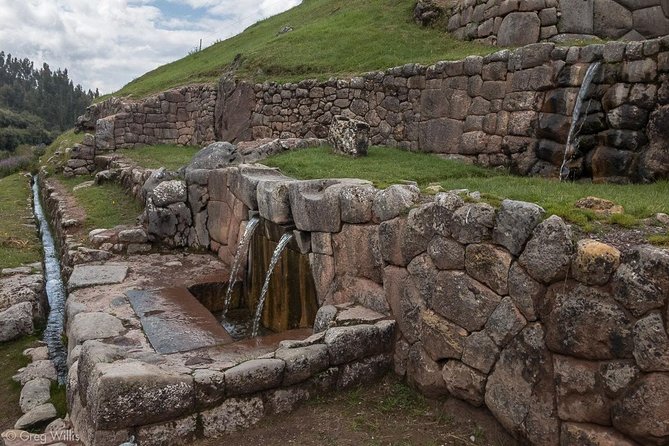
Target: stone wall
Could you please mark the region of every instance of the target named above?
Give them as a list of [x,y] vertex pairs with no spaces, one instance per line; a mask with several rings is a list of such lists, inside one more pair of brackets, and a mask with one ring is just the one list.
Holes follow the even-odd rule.
[[523,441],[541,445],[567,445],[610,440],[618,444],[665,444],[669,437],[669,390],[669,344],[666,307],[669,296],[669,252],[645,245],[623,251],[593,240],[576,240],[570,227],[556,215],[545,219],[544,210],[534,204],[505,200],[498,210],[482,202],[466,202],[453,192],[422,198],[414,186],[393,186],[381,191],[361,180],[322,180],[298,181],[256,164],[208,171],[206,182],[199,180],[200,196],[208,193],[206,229],[211,240],[210,248],[229,262],[249,211],[280,225],[295,224],[295,242],[309,257],[321,308],[316,319],[316,327],[342,303],[355,303],[396,319],[399,329],[394,352],[395,370],[423,393],[436,397],[449,394],[477,406],[486,406],[505,427]]
[[214,141],[214,111],[217,94],[216,87],[207,84],[191,85],[171,90],[137,101],[112,98],[90,107],[85,115],[78,119],[78,130],[91,130],[91,122],[94,122],[95,138],[94,145],[97,153],[123,148],[130,148],[142,145],[162,144],[203,145]]
[[485,166],[503,166],[518,174],[558,175],[562,164],[577,96],[588,68],[595,61],[601,62],[584,102],[584,121],[575,127],[581,133],[569,155],[573,176],[616,181],[645,181],[668,177],[669,157],[662,125],[669,101],[669,37],[643,42],[618,42],[582,47],[562,47],[549,43],[531,45],[512,51],[505,50],[483,57],[471,56],[462,61],[442,62],[427,67],[411,64],[346,80],[312,81],[279,85],[268,83],[254,85],[256,102],[251,119],[252,138],[281,137],[325,137],[333,116],[340,115],[363,120],[370,125],[371,142],[421,151],[439,153]]
[[441,9],[431,1],[420,0],[414,14],[419,22],[428,23],[432,22],[442,14],[447,18],[447,30],[459,39],[480,41],[501,46],[518,46],[550,40],[564,40],[596,37],[604,39],[620,39],[630,41],[635,41],[662,36],[669,34],[669,3],[661,0],[535,0],[531,1],[517,0],[460,0],[445,8]]

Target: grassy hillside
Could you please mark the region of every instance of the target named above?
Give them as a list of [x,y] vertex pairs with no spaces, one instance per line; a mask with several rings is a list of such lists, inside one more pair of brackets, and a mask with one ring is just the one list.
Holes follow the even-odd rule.
[[[114,95],[139,97],[184,84],[216,80],[237,55],[241,54],[242,64],[238,72],[239,77],[256,80],[290,81],[308,78],[324,79],[333,76],[343,76],[396,66],[411,62],[430,63],[440,60],[458,59],[473,54],[484,54],[491,51],[491,47],[455,40],[444,32],[420,27],[412,21],[412,9],[416,0],[303,0],[302,4],[288,11],[255,24],[240,34],[182,59],[158,68],[131,82]],[[285,26],[293,27],[293,31],[282,34],[277,33]]]

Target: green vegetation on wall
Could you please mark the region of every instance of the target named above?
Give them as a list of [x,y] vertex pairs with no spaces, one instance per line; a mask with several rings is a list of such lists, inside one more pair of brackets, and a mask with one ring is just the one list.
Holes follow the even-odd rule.
[[[139,97],[185,84],[216,81],[237,56],[241,54],[241,65],[237,71],[238,77],[259,81],[293,81],[309,78],[325,79],[331,76],[346,76],[411,63],[431,63],[441,60],[452,60],[475,54],[483,54],[493,51],[492,47],[456,40],[443,31],[418,26],[411,18],[415,0],[304,0],[300,5],[290,10],[257,23],[246,29],[243,33],[156,69],[131,82],[114,95]],[[278,32],[287,26],[294,30],[284,33]]]

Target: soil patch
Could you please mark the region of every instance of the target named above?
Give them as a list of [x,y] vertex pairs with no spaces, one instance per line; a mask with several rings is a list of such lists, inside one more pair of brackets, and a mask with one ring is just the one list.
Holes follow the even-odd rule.
[[261,444],[265,446],[282,446],[289,445],[310,446],[333,445],[341,446],[376,445],[476,445],[509,446],[518,444],[501,426],[487,410],[475,408],[457,399],[433,400],[426,399],[403,383],[396,375],[390,374],[379,383],[347,391],[330,394],[308,402],[293,413],[267,417],[254,427],[219,439],[203,440],[193,443],[198,446],[211,446],[223,444]]

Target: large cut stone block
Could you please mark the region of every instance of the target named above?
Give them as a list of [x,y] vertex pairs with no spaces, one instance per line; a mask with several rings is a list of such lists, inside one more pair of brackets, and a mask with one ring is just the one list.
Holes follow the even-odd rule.
[[369,144],[369,135],[370,125],[364,122],[342,116],[334,116],[329,130],[328,141],[332,144],[334,152],[355,157],[367,155],[367,151]]
[[514,12],[507,15],[502,22],[498,32],[498,45],[503,46],[522,46],[538,42],[541,28],[541,22],[538,16],[535,12]]
[[111,364],[100,363],[95,366],[93,381],[89,384],[87,400],[92,419],[98,429],[117,429],[132,426],[145,425],[178,418],[193,411],[195,402],[193,380],[191,376],[168,372],[154,365],[133,361],[120,361]]
[[298,230],[313,232],[339,232],[341,225],[341,218],[338,189],[330,187],[338,182],[334,180],[314,180],[288,183],[290,202],[294,221]]
[[248,394],[280,386],[283,379],[283,375],[285,364],[284,360],[274,359],[254,359],[242,363],[232,368],[225,371],[226,393],[231,396],[244,394]]

